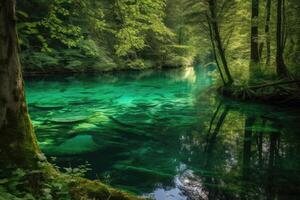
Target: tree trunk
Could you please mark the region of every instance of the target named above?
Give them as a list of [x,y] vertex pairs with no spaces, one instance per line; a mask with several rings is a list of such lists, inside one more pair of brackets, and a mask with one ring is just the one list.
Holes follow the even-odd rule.
[[268,66],[270,65],[271,55],[271,44],[270,25],[271,9],[271,0],[267,0],[266,3],[266,17],[265,28],[266,44],[266,65]]
[[278,0],[277,9],[277,33],[276,38],[277,44],[276,59],[277,69],[277,73],[279,77],[284,78],[288,77],[288,71],[284,61],[283,53],[284,51],[284,43],[283,24],[283,18],[282,20],[283,12],[283,0]]
[[216,46],[218,50],[223,66],[225,73],[227,77],[227,85],[232,85],[233,81],[233,79],[230,72],[227,61],[224,48],[223,47],[222,41],[219,28],[216,11],[216,0],[209,0],[209,7],[211,20],[211,24],[213,33],[214,39],[216,43]]
[[208,16],[207,15],[207,19],[209,27],[209,33],[212,46],[214,56],[217,67],[219,71],[219,73],[221,77],[223,84],[225,85],[227,84],[224,77],[223,73],[218,60],[218,57],[215,45],[215,41],[214,41],[212,28],[211,23]]
[[252,7],[251,26],[251,52],[250,75],[250,79],[251,79],[260,71],[259,66],[259,53],[258,34],[258,26],[259,8],[259,0],[252,0]]
[[20,62],[19,60],[18,51],[15,15],[15,0],[1,0],[0,3],[0,84],[0,161],[1,166],[15,165],[20,166],[33,166],[40,154],[33,128],[28,114],[24,91],[24,87]]

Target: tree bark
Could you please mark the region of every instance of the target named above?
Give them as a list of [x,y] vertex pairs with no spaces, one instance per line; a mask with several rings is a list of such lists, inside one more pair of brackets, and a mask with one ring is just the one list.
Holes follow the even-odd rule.
[[270,27],[271,11],[271,0],[266,0],[266,17],[265,28],[266,44],[266,65],[268,66],[270,65],[271,55],[271,42]]
[[24,166],[28,167],[34,165],[40,154],[33,128],[28,114],[24,91],[24,85],[22,75],[21,67],[18,54],[18,50],[15,15],[15,0],[1,0],[0,3],[0,84],[0,161],[1,166],[11,165]]
[[222,70],[220,66],[217,53],[215,45],[215,41],[214,41],[212,28],[211,23],[208,16],[207,17],[208,24],[209,26],[209,30],[210,38],[213,50],[214,57],[216,62],[217,67],[223,83],[225,85],[227,84],[224,77]]
[[276,52],[276,61],[277,71],[277,75],[282,78],[287,78],[288,76],[288,71],[284,61],[283,53],[284,51],[284,43],[283,24],[283,18],[282,20],[283,13],[283,9],[284,5],[283,4],[283,0],[278,0],[277,5],[277,30],[276,39],[277,43]]
[[213,33],[214,39],[216,43],[216,46],[218,50],[223,66],[225,73],[227,77],[227,85],[232,85],[233,81],[234,82],[229,69],[226,57],[224,48],[223,46],[219,28],[217,16],[216,11],[217,1],[215,0],[209,0],[209,7],[211,20],[211,24]]

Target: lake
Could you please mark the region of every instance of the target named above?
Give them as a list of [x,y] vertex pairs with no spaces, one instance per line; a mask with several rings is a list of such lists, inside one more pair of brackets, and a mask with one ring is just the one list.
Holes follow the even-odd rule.
[[218,97],[211,87],[215,82],[210,70],[197,67],[162,71],[151,71],[110,73],[99,75],[53,76],[26,78],[26,92],[30,113],[37,135],[40,147],[50,160],[55,157],[55,164],[60,167],[77,167],[88,162],[91,169],[86,176],[93,179],[98,179],[113,186],[141,195],[150,196],[157,200],[183,200],[246,199],[287,200],[300,199],[300,109],[286,108],[234,101]]

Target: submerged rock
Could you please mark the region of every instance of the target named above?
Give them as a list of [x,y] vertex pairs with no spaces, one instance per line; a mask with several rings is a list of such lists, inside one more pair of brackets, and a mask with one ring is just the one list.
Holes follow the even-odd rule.
[[54,118],[49,119],[50,122],[59,123],[71,123],[82,122],[87,120],[91,117],[85,116],[72,116],[68,117]]
[[49,110],[52,109],[61,109],[65,107],[64,105],[60,104],[50,104],[36,103],[38,104],[33,104],[32,106],[39,109]]
[[68,140],[61,144],[57,147],[52,147],[43,149],[44,152],[51,155],[73,155],[86,153],[96,151],[99,147],[93,140],[92,136],[88,135],[79,135],[75,137]]
[[141,173],[145,175],[157,176],[158,177],[172,178],[174,176],[171,174],[165,173],[160,171],[152,170],[154,169],[149,169],[142,167],[140,167],[132,166],[128,165],[117,164],[112,167],[118,170],[122,170],[130,172],[139,173]]
[[91,116],[88,121],[88,123],[95,124],[105,124],[109,122],[110,122],[110,118],[101,112],[97,112]]
[[32,124],[36,127],[43,125],[44,122],[42,121],[35,120],[31,120]]
[[95,130],[99,127],[95,125],[90,123],[81,123],[77,125],[75,125],[72,129],[72,131],[76,132],[79,131],[79,132],[82,131],[88,131]]
[[53,139],[45,139],[44,141],[40,142],[39,143],[39,144],[42,149],[53,144],[54,143]]

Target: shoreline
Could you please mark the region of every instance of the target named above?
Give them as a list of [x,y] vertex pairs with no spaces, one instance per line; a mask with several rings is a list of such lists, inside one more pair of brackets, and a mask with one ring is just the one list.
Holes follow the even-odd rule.
[[279,106],[288,107],[300,107],[300,98],[296,96],[291,96],[286,90],[286,94],[280,94],[277,92],[271,92],[259,91],[253,90],[249,88],[244,88],[241,86],[231,86],[229,87],[223,86],[216,89],[216,92],[220,95],[224,97],[243,102],[248,103],[257,103],[267,105]]
[[125,68],[106,70],[93,70],[77,71],[67,70],[47,71],[29,71],[23,70],[23,76],[26,77],[49,76],[56,75],[64,75],[68,76],[77,75],[90,75],[113,74],[119,72],[139,72],[153,70],[162,71],[167,70],[178,69],[182,69],[189,66],[161,66],[163,67],[159,67],[139,68]]

